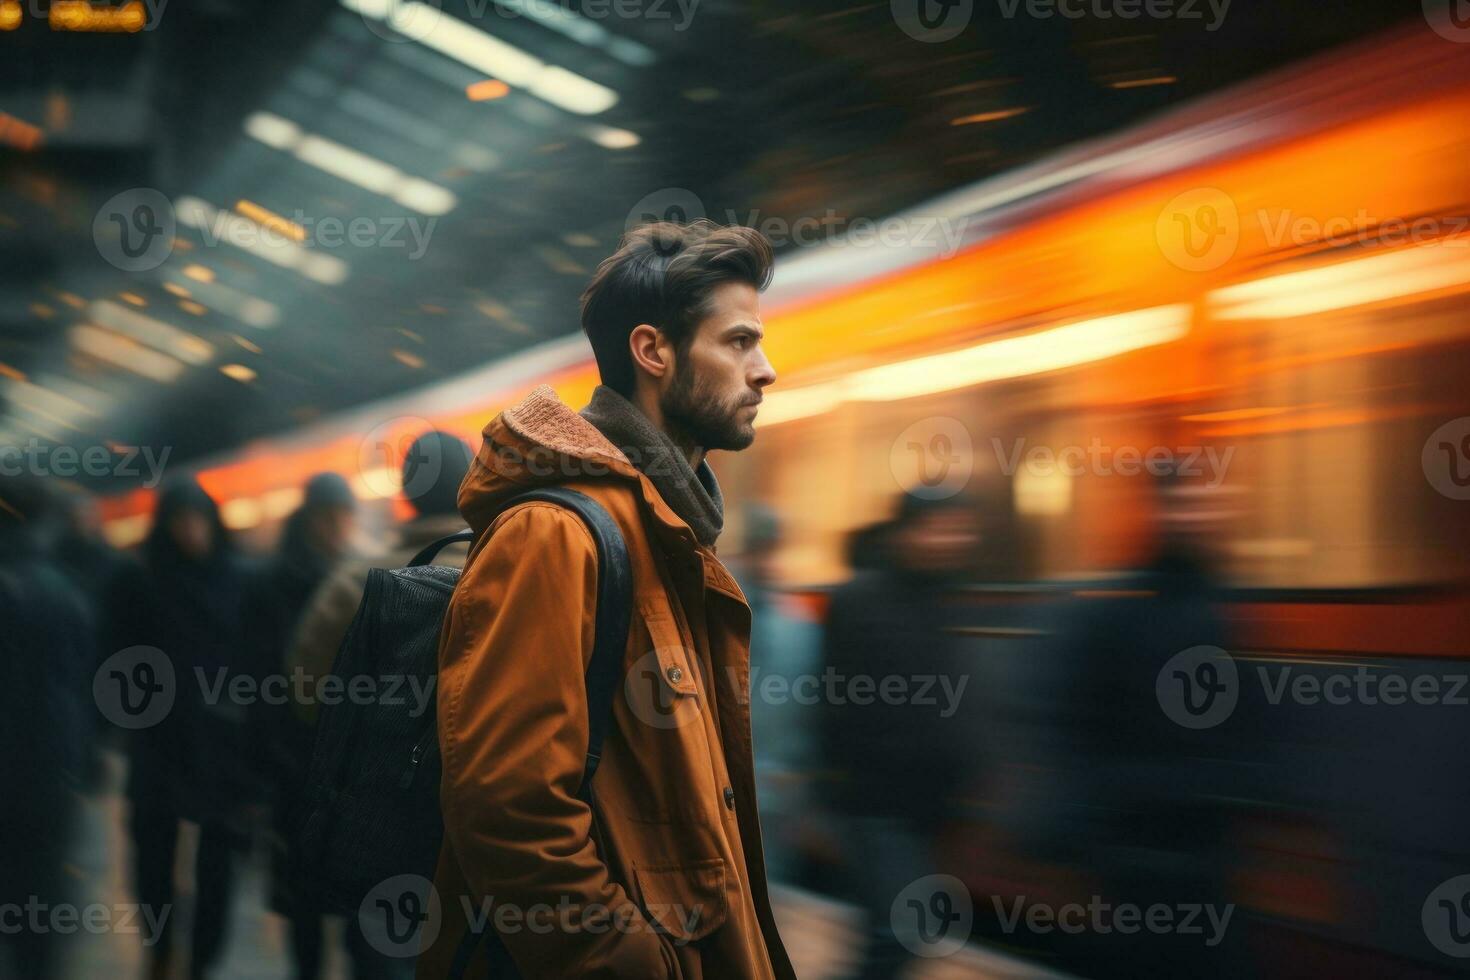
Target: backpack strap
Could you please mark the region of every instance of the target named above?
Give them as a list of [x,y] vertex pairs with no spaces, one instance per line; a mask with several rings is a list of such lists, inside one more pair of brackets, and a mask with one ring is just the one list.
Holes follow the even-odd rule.
[[633,600],[633,577],[626,543],[617,524],[602,506],[583,493],[565,487],[553,486],[531,490],[514,496],[507,507],[534,500],[554,503],[577,514],[585,524],[595,543],[598,556],[597,599],[593,653],[585,674],[589,734],[582,793],[585,798],[601,759],[603,743],[611,721],[613,697],[620,683],[621,667],[631,620]]
[[474,532],[467,528],[447,536],[441,537],[423,548],[409,561],[407,567],[417,567],[431,563],[437,555],[443,548],[458,543],[472,543],[475,537]]

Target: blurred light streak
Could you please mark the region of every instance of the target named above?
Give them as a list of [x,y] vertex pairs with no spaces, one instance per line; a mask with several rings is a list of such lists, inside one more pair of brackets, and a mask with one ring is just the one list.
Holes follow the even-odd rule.
[[488,79],[473,83],[466,87],[466,97],[472,101],[491,101],[502,98],[510,93],[510,87],[505,83],[497,79]]
[[301,225],[249,200],[242,199],[236,202],[235,211],[265,227],[276,231],[297,242],[306,240],[307,232]]
[[172,357],[149,348],[125,336],[88,324],[79,324],[72,327],[69,334],[73,347],[84,353],[124,368],[152,380],[165,383],[173,382],[184,369],[184,364]]
[[434,7],[416,0],[406,3],[395,0],[340,0],[344,7],[361,15],[384,21],[391,27],[410,24],[417,18],[420,23],[432,23],[430,30],[414,30],[404,35],[423,45],[487,75],[504,81],[564,110],[583,115],[592,115],[605,111],[617,103],[619,97],[613,90],[559,66],[549,64],[522,50]]
[[263,233],[264,229],[247,219],[229,212],[221,212],[199,198],[183,197],[176,202],[175,209],[178,222],[201,232],[207,244],[225,242],[280,267],[293,270],[314,281],[329,285],[341,284],[349,275],[348,265],[340,258],[318,251],[314,252],[284,238]]
[[904,399],[993,381],[1062,369],[1177,340],[1188,334],[1191,309],[1188,304],[1175,304],[1090,319],[1029,334],[989,341],[969,348],[877,366],[822,383],[768,393],[756,424],[771,425],[828,412],[845,401],[882,401]]
[[263,509],[260,502],[255,497],[239,497],[224,502],[220,507],[220,517],[225,526],[232,530],[245,530],[259,525],[263,519]]
[[[281,313],[278,305],[264,298],[253,296],[231,287],[208,280],[201,280],[185,285],[178,272],[165,272],[164,288],[174,295],[184,299],[195,298],[209,308],[259,329],[269,329],[280,325]],[[188,275],[187,268],[182,275]]]
[[614,35],[601,25],[562,5],[541,0],[495,0],[496,5],[530,20],[588,47],[604,50],[619,61],[635,67],[641,67],[653,64],[656,60],[655,51],[633,40]]
[[1072,477],[1060,466],[1047,471],[1034,470],[1030,467],[1023,466],[1016,473],[1013,481],[1014,507],[1016,513],[1023,516],[1057,516],[1067,513],[1072,504]]
[[635,147],[641,144],[642,140],[638,134],[629,130],[593,124],[585,128],[585,133],[593,142],[607,149],[617,150]]
[[1207,298],[1220,305],[1219,316],[1236,319],[1266,319],[1294,317],[1394,300],[1462,286],[1470,282],[1470,241],[1452,239],[1318,268],[1288,273],[1214,290]]
[[951,119],[950,126],[958,126],[982,123],[1002,120],[1020,115],[1028,111],[1029,107],[1016,107],[1014,108],[978,113]]
[[1167,75],[1136,79],[1110,82],[1109,87],[1116,89],[1128,89],[1160,85],[1173,84],[1178,80],[1176,76]]
[[102,528],[103,536],[112,547],[122,549],[128,548],[142,541],[147,534],[152,522],[152,513],[146,511],[141,513],[113,519],[105,522]]
[[0,110],[0,143],[28,151],[33,150],[41,144],[43,137],[42,130],[37,126]]
[[382,466],[364,470],[351,477],[349,482],[354,495],[359,499],[364,501],[391,497],[401,490],[401,474],[399,466]]
[[260,499],[262,509],[265,519],[272,520],[286,516],[298,507],[304,499],[304,492],[300,486],[289,486],[270,491],[262,495]]
[[203,365],[214,357],[214,347],[206,341],[178,327],[142,313],[136,312],[109,300],[102,300],[92,303],[87,312],[88,318],[96,324],[117,332],[190,364]]
[[248,383],[256,379],[257,375],[255,370],[243,364],[234,363],[224,365],[219,368],[220,372],[226,376],[241,383]]
[[458,204],[457,197],[449,190],[403,172],[392,165],[327,138],[307,133],[294,123],[268,112],[255,112],[246,118],[244,128],[247,134],[268,146],[292,154],[299,160],[324,172],[426,214],[441,215],[449,212]]
[[24,6],[17,0],[0,0],[0,31],[11,31],[17,29],[22,23],[24,16]]
[[[97,393],[88,392],[87,403],[53,387],[59,379],[50,377],[33,382],[17,379],[6,379],[0,382],[0,390],[12,407],[28,411],[70,429],[78,429],[78,423],[101,417]],[[73,383],[71,388],[81,388]]]

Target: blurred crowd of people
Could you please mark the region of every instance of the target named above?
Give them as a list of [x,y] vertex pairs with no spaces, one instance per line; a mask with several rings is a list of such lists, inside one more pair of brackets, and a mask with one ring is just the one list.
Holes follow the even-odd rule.
[[[975,842],[954,838],[988,822],[1007,829],[1007,858],[1086,875],[1094,891],[1117,903],[1226,903],[1227,839],[1220,799],[1232,797],[1240,745],[1170,723],[1154,702],[1157,671],[1178,651],[1205,643],[1227,648],[1195,489],[1161,479],[1153,558],[1100,599],[1050,602],[1015,614],[1010,632],[1029,641],[1021,674],[1002,677],[973,630],[976,558],[984,550],[983,513],[969,498],[901,497],[892,518],[851,535],[851,580],[823,594],[826,614],[780,587],[781,516],[766,506],[749,505],[743,552],[733,563],[753,610],[751,709],[769,870],[773,880],[843,897],[862,909],[868,925],[853,977],[894,977],[923,949],[902,927],[894,903],[916,880],[961,871],[957,857]],[[144,907],[172,910],[181,821],[198,824],[190,915],[165,914],[146,951],[148,976],[209,975],[225,948],[237,867],[263,839],[272,910],[285,918],[295,977],[318,977],[324,964],[327,910],[292,876],[292,836],[313,739],[314,698],[244,705],[206,696],[212,676],[324,676],[358,605],[369,564],[350,549],[358,503],[342,477],[324,473],[308,481],[270,556],[250,556],[235,547],[214,500],[190,477],[166,482],[159,492],[150,534],[132,556],[103,545],[91,500],[32,482],[7,481],[0,506],[0,609],[8,677],[5,712],[20,740],[3,762],[24,805],[3,809],[0,900],[65,895],[64,865],[79,793],[96,792],[106,748],[126,753],[130,884]],[[1088,974],[1223,975],[1240,970],[1236,941],[1207,946],[1188,936],[1097,936],[1057,949],[994,928],[1002,908],[974,899],[974,932]],[[176,703],[156,724],[119,732],[98,708],[99,669],[109,657],[137,646],[166,652],[176,678]],[[409,451],[410,460],[434,459],[437,478],[410,498],[418,517],[397,529],[398,546],[372,564],[400,567],[424,545],[461,527],[454,493],[470,462],[469,446],[445,433],[428,433]],[[21,933],[0,939],[21,977],[54,977],[64,936]],[[346,953],[355,977],[394,977],[413,967],[377,954],[348,922]],[[1003,768],[1039,773],[1008,815],[980,814]]]
[[[7,478],[0,494],[0,635],[6,669],[5,716],[19,743],[4,755],[8,787],[23,803],[3,809],[0,903],[60,905],[71,898],[65,867],[80,796],[101,790],[107,750],[126,755],[130,886],[148,921],[159,925],[145,934],[147,976],[174,977],[182,960],[190,977],[209,977],[225,951],[237,870],[259,840],[268,854],[271,908],[286,919],[294,977],[317,978],[326,962],[324,908],[294,874],[293,829],[305,804],[302,790],[312,749],[314,699],[212,696],[237,677],[247,677],[264,693],[266,677],[322,679],[357,607],[369,563],[352,553],[358,502],[342,476],[324,472],[307,481],[300,506],[285,521],[272,554],[246,555],[223,522],[217,502],[191,477],[166,480],[158,494],[149,534],[133,555],[114,551],[101,538],[93,500],[35,479]],[[422,476],[404,493],[417,516],[397,529],[398,550],[373,564],[403,565],[421,545],[461,527],[454,496],[472,458],[468,445],[452,435],[430,431],[406,454]],[[61,974],[66,933],[25,928],[0,935],[0,975],[43,980]],[[343,931],[354,977],[372,979],[412,976],[412,965],[375,952],[350,920]],[[184,821],[198,825],[189,916],[176,914],[175,865]],[[170,699],[166,709],[150,714],[145,700],[156,692]],[[108,715],[111,706],[138,713],[138,725]],[[106,665],[118,653],[127,658],[120,677]],[[134,687],[115,697],[102,689],[113,683]]]

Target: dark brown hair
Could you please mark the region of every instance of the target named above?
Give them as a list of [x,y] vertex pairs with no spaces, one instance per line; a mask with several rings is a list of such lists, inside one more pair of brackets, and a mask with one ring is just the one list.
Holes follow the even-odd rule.
[[721,226],[705,219],[689,223],[657,222],[635,228],[624,236],[617,250],[600,264],[581,297],[581,320],[596,357],[602,383],[628,397],[632,396],[635,374],[627,340],[635,326],[648,322],[670,338],[678,351],[686,350],[698,322],[708,314],[708,297],[716,287],[728,282],[743,282],[763,291],[772,277],[774,258],[771,244],[759,231],[741,226]]

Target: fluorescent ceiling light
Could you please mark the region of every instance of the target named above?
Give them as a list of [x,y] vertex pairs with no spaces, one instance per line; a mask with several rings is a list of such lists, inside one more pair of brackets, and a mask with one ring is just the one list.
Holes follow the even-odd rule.
[[214,356],[214,346],[195,335],[163,321],[108,300],[98,300],[90,305],[86,315],[92,322],[170,355],[188,364],[201,365],[209,362]]
[[631,39],[616,36],[601,25],[560,4],[543,0],[495,0],[497,5],[511,12],[522,16],[588,47],[604,50],[613,57],[635,67],[648,66],[657,60],[653,50]]
[[341,284],[347,278],[349,270],[346,262],[335,256],[297,244],[280,233],[270,231],[239,215],[218,210],[198,198],[186,197],[176,202],[175,211],[179,223],[200,231],[207,246],[225,242],[282,268],[290,269],[314,281],[329,285]]
[[[567,111],[583,115],[594,115],[610,108],[617,103],[619,95],[609,88],[561,67],[549,64],[517,47],[419,0],[404,3],[387,0],[341,0],[342,6],[363,16],[383,21],[391,27],[415,25],[402,33],[425,46],[489,76],[503,81]],[[433,25],[426,31],[417,27],[426,23]]]
[[254,112],[245,120],[244,131],[264,144],[293,155],[298,159],[324,172],[425,214],[436,215],[445,214],[457,205],[457,197],[450,191],[423,179],[406,174],[392,165],[340,143],[315,134],[307,133],[294,123],[268,112]]
[[82,352],[132,371],[151,380],[166,383],[174,381],[185,367],[182,362],[123,336],[90,324],[77,324],[70,329],[69,336],[73,347]]

